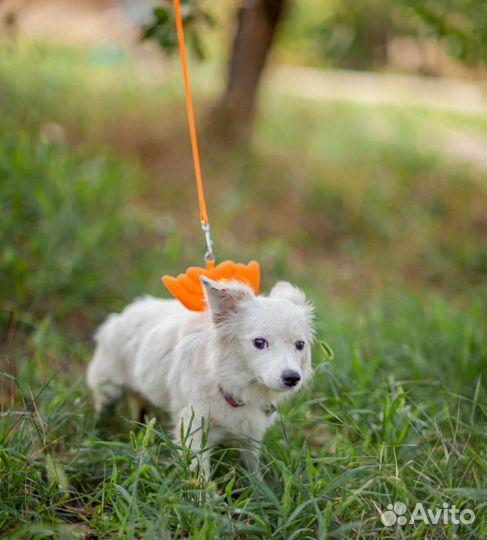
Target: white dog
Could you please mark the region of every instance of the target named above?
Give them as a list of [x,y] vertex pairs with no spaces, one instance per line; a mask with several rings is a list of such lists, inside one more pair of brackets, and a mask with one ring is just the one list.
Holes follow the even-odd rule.
[[[202,451],[202,424],[207,432],[207,447],[228,439],[240,444],[242,458],[251,471],[258,472],[258,446],[266,431],[276,421],[276,402],[299,389],[311,376],[311,346],[313,338],[313,309],[301,290],[285,282],[279,282],[268,296],[255,296],[250,288],[239,282],[218,282],[202,277],[208,308],[205,312],[190,312],[175,300],[164,300],[148,297],[137,300],[119,314],[112,314],[96,333],[97,347],[88,370],[88,384],[92,390],[97,411],[117,399],[125,387],[157,406],[169,411],[175,426],[175,438],[181,443],[181,432],[191,429],[186,441],[195,453]],[[200,466],[207,479],[210,472],[209,451],[200,454]]]

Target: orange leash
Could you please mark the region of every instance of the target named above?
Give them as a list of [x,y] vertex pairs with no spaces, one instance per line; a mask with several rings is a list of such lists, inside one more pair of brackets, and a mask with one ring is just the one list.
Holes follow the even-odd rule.
[[200,219],[207,246],[207,251],[205,255],[205,261],[208,263],[214,262],[214,257],[212,249],[212,242],[205,198],[198,143],[189,76],[186,51],[182,18],[180,4],[180,0],[173,0],[178,40],[183,72],[186,103],[189,129],[193,158],[198,199],[200,211]]

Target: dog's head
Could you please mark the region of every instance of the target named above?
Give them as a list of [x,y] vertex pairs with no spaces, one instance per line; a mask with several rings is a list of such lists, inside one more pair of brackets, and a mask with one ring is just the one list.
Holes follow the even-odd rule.
[[272,290],[269,296],[255,296],[250,288],[241,283],[224,281],[218,282],[202,277],[209,309],[219,337],[225,346],[225,375],[233,385],[244,386],[255,384],[261,385],[271,391],[283,393],[298,390],[311,375],[311,347],[313,339],[313,309],[301,290],[286,282],[279,282]]

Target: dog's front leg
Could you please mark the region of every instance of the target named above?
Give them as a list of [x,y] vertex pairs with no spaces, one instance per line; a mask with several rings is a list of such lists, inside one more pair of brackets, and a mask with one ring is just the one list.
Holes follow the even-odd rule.
[[245,441],[241,443],[240,453],[241,459],[244,465],[251,474],[256,476],[260,480],[262,480],[262,475],[259,467],[261,450],[260,449],[260,442],[250,441]]
[[210,448],[201,448],[200,442],[199,444],[197,441],[195,445],[193,440],[190,447],[193,457],[191,461],[190,468],[192,472],[198,472],[199,477],[203,478],[207,483],[210,479],[211,471],[211,466],[210,462],[211,456],[211,452]]
[[196,471],[199,465],[199,472],[207,482],[210,478],[210,449],[208,446],[210,436],[208,419],[200,414],[192,407],[186,407],[179,416],[179,422],[176,426],[175,438],[181,443],[182,452],[186,446],[191,452],[192,456],[190,466],[191,470]]

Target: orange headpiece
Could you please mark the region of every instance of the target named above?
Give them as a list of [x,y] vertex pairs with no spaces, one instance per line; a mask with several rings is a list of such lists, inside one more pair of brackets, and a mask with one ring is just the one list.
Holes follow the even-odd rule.
[[251,261],[247,265],[230,261],[225,261],[217,265],[212,261],[208,261],[206,268],[196,267],[189,267],[186,272],[175,277],[164,275],[162,281],[171,294],[183,304],[188,309],[192,311],[203,311],[207,308],[203,287],[200,278],[203,275],[216,281],[229,280],[233,280],[242,282],[250,286],[256,295],[258,294],[260,285],[260,268],[257,261]]

